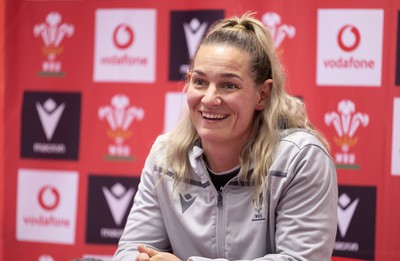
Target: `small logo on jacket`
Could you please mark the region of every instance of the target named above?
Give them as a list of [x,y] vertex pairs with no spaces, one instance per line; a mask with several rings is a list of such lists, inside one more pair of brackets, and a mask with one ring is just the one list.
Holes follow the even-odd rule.
[[253,201],[253,205],[255,205],[254,211],[254,215],[252,221],[260,221],[265,220],[264,211],[263,198],[261,194],[259,200],[258,204],[257,205],[255,201]]
[[180,192],[180,200],[182,212],[183,215],[185,213],[187,209],[191,207],[197,197],[198,196],[194,196],[194,197],[189,193],[188,193],[184,195],[183,196]]

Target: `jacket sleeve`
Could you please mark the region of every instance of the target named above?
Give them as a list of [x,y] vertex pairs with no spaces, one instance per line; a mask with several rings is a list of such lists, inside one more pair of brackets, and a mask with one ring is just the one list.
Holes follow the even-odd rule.
[[[337,183],[337,179],[335,167],[329,155],[317,144],[310,144],[298,149],[288,165],[286,177],[275,183],[275,188],[270,189],[276,189],[275,198],[276,206],[272,209],[275,214],[275,232],[274,237],[276,249],[272,249],[275,254],[265,256],[265,260],[283,260],[322,261],[331,260],[332,253],[337,229],[337,200],[338,196]],[[283,151],[282,158],[285,152]],[[271,186],[274,186],[273,181]]]
[[154,148],[157,142],[157,140],[147,159],[141,175],[141,177],[137,192],[122,235],[120,239],[116,253],[114,254],[113,261],[135,260],[137,253],[137,244],[149,245],[154,248],[159,246],[158,250],[163,251],[170,251],[170,246],[163,220],[156,191],[156,185],[159,180],[159,176],[154,169],[154,164],[153,159],[155,156]]

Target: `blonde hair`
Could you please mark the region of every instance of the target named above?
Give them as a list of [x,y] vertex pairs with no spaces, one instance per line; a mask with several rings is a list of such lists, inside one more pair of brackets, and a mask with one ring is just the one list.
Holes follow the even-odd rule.
[[[243,149],[239,158],[241,167],[238,176],[239,181],[249,181],[255,186],[254,200],[258,201],[259,196],[267,187],[268,181],[267,177],[269,169],[273,162],[273,156],[279,140],[279,132],[283,129],[300,128],[310,132],[317,136],[328,150],[328,144],[321,134],[311,124],[307,116],[305,106],[299,99],[288,94],[285,90],[285,77],[283,68],[275,52],[273,38],[262,23],[258,20],[252,17],[253,13],[247,13],[240,17],[233,17],[218,21],[211,27],[198,47],[213,45],[224,45],[238,48],[249,53],[252,58],[250,67],[250,71],[256,84],[260,84],[269,79],[273,80],[270,97],[264,110],[256,112],[251,135],[247,144]],[[168,138],[162,146],[167,151],[162,167],[166,172],[167,168],[172,171],[175,179],[175,187],[181,181],[188,180],[191,170],[188,154],[195,144],[199,137],[191,121],[188,111],[186,111],[177,127],[168,134]],[[253,173],[248,180],[251,161],[254,166]]]

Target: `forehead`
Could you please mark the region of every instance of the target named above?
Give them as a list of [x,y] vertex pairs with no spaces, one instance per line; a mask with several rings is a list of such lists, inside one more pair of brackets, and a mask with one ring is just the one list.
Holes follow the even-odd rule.
[[208,45],[200,47],[197,53],[193,63],[193,69],[212,70],[219,69],[239,71],[242,73],[250,73],[250,64],[251,58],[249,53],[239,48],[225,45]]
[[250,57],[250,53],[247,51],[235,46],[233,46],[226,44],[206,44],[208,45],[204,45],[200,46],[196,54],[196,58],[200,55],[208,54],[219,55],[228,55],[226,54],[235,55],[240,54],[247,57]]

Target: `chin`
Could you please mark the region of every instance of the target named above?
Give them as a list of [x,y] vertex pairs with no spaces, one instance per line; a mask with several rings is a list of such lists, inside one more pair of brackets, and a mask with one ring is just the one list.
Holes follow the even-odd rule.
[[213,143],[218,143],[222,142],[225,137],[223,136],[225,135],[218,135],[215,130],[208,130],[206,131],[202,131],[198,132],[198,134],[202,142]]

